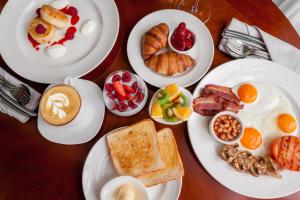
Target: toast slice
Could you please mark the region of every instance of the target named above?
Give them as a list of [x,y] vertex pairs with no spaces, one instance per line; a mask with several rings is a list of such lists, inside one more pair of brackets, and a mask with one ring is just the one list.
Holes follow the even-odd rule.
[[123,128],[112,133],[107,136],[107,142],[112,160],[115,168],[119,175],[127,175],[135,177],[147,173],[157,170],[162,169],[165,165],[159,150],[156,134],[156,130],[153,121],[149,119],[147,119],[125,128]]
[[176,141],[173,134],[172,130],[168,128],[164,128],[157,133],[158,142],[162,156],[166,166],[162,169],[161,170],[142,175],[141,175],[137,177],[145,186],[149,187],[158,184],[162,183],[182,177],[184,174],[184,170],[182,162],[177,147]]

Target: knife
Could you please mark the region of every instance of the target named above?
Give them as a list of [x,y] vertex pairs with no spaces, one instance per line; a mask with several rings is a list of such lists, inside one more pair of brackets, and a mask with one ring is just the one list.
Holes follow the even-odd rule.
[[36,116],[38,115],[34,112],[24,107],[17,102],[11,97],[5,93],[2,89],[1,87],[0,90],[0,95],[2,98],[3,99],[7,102],[8,102],[16,109],[20,110],[25,113],[31,116]]
[[[8,108],[9,108],[15,112],[16,112],[25,117],[29,118],[30,116],[30,115],[15,107],[6,100],[0,95],[0,103],[1,103]],[[9,114],[8,112],[7,114]]]
[[232,30],[227,29],[226,31],[225,29],[225,33],[227,33],[240,36],[243,37],[248,38],[248,39],[253,41],[264,46],[265,46],[264,42],[257,38],[248,34]]

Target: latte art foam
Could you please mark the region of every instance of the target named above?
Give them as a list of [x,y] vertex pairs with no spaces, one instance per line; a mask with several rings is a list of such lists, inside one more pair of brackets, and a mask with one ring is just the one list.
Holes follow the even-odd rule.
[[56,93],[56,94],[49,96],[47,102],[46,108],[47,110],[51,110],[53,114],[58,116],[60,119],[64,119],[62,118],[66,117],[66,112],[62,109],[68,107],[70,103],[68,98],[65,94],[61,93]]
[[45,121],[50,124],[58,126],[60,125],[64,125],[72,121],[77,115],[80,109],[81,105],[81,99],[79,93],[71,86],[61,84],[63,85],[57,85],[45,91],[41,99],[39,109],[42,116]]

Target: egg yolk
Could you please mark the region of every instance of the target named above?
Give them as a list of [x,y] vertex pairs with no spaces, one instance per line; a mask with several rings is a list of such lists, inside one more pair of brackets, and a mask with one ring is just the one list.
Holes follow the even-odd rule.
[[258,148],[261,144],[262,142],[262,138],[260,132],[254,128],[245,128],[244,133],[240,141],[241,141],[241,143],[245,148],[253,150]]
[[288,114],[282,114],[278,116],[277,120],[277,124],[280,129],[281,130],[286,133],[291,133],[295,131],[297,127],[297,124],[295,119],[292,115]]
[[244,84],[240,86],[238,90],[238,95],[241,101],[245,102],[246,103],[252,103],[256,100],[257,96],[257,91],[255,87],[253,85],[249,84]]

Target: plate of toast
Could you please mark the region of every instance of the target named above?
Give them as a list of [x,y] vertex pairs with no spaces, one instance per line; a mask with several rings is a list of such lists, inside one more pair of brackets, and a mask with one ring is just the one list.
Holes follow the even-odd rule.
[[133,176],[146,186],[151,199],[178,199],[180,194],[182,183],[182,178],[184,174],[184,168],[177,147],[175,138],[171,129],[167,128],[157,131],[152,120],[146,119],[130,126],[123,127],[113,130],[102,137],[92,148],[88,155],[83,169],[82,182],[85,198],[91,200],[100,198],[100,191],[105,184],[112,179],[119,176]]
[[127,45],[127,52],[130,63],[135,72],[143,78],[149,84],[159,88],[172,83],[176,83],[181,86],[186,87],[192,85],[203,77],[210,67],[213,59],[214,51],[214,45],[212,37],[206,26],[196,17],[184,11],[172,9],[167,9],[154,12],[141,19],[134,27],[130,34]]

